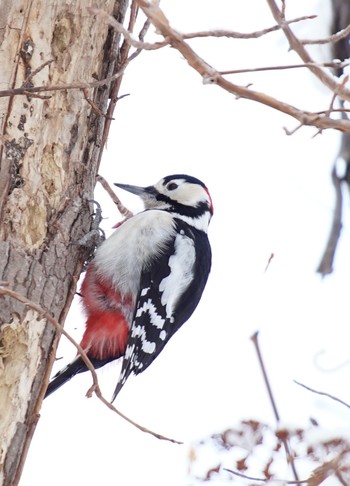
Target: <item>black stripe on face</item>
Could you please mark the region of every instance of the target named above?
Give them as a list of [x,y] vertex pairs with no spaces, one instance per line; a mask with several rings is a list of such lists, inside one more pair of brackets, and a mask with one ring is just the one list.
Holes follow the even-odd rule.
[[163,194],[159,194],[155,197],[159,201],[163,201],[169,205],[167,211],[174,212],[181,215],[190,217],[195,218],[201,217],[205,212],[210,211],[210,207],[209,207],[207,202],[200,202],[196,207],[190,206],[185,205],[178,202]]
[[201,186],[206,189],[206,187],[204,183],[195,177],[183,174],[174,174],[176,175],[172,175],[164,177],[163,181],[163,185],[165,186],[172,180],[181,179],[188,183],[197,184]]

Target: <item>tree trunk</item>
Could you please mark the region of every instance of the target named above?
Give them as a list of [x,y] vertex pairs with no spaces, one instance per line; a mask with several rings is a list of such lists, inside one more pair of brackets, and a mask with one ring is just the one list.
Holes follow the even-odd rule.
[[[0,281],[6,286],[49,311],[62,325],[75,292],[76,285],[86,254],[78,245],[72,244],[90,230],[93,190],[102,150],[101,141],[105,120],[87,101],[81,89],[68,89],[41,93],[40,97],[32,94],[0,97]],[[92,82],[110,77],[117,67],[118,37],[86,10],[89,2],[66,0],[44,3],[40,1],[2,0],[0,4],[0,90],[27,86],[49,86],[79,82]],[[51,324],[31,308],[5,295],[0,296],[0,485],[14,485],[18,483],[28,447],[34,430],[56,348],[55,332]],[[127,0],[95,0],[94,4],[123,21]],[[96,89],[88,89],[88,96],[102,113],[106,112],[110,88],[108,84]]]

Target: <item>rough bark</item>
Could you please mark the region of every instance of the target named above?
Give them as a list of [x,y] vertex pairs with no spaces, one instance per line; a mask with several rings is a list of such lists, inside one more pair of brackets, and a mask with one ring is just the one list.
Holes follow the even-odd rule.
[[[97,170],[102,151],[101,140],[105,119],[92,109],[80,90],[65,90],[45,93],[45,98],[33,96],[18,96],[0,99],[0,279],[12,289],[48,310],[59,322],[63,323],[75,291],[75,287],[86,253],[75,242],[90,229],[92,208],[91,203]],[[56,85],[82,81],[91,82],[111,76],[116,68],[118,37],[87,11],[88,3],[83,0],[60,0],[46,3],[39,0],[2,0],[0,4],[0,87],[9,88],[28,86]],[[33,310],[8,297],[0,296],[0,485],[13,485],[18,483],[25,457],[36,422],[56,346],[55,333],[50,324]],[[127,0],[95,0],[94,4],[112,14],[121,22],[124,17]],[[88,91],[89,96],[102,112],[106,111],[110,86]],[[39,69],[46,61],[53,61]]]

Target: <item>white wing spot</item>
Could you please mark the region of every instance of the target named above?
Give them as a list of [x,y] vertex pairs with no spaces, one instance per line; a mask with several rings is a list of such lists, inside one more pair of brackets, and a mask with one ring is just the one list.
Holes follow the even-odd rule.
[[142,297],[146,295],[150,289],[150,287],[148,287],[143,289],[142,289],[140,294]]
[[170,274],[161,281],[159,289],[162,293],[161,304],[166,307],[166,315],[168,319],[173,319],[173,315],[175,307],[179,299],[191,283],[193,276],[193,268],[196,257],[196,254],[194,246],[194,241],[189,237],[180,233],[175,240],[175,252],[169,259]]
[[154,353],[156,346],[156,344],[145,339],[143,339],[142,342],[142,350],[146,353],[150,354]]
[[147,299],[149,300],[143,304],[137,311],[135,316],[136,318],[140,317],[143,313],[148,311],[149,312],[151,324],[158,328],[158,329],[162,329],[164,325],[165,321],[165,319],[160,316],[157,312],[156,306],[152,303],[151,299]]

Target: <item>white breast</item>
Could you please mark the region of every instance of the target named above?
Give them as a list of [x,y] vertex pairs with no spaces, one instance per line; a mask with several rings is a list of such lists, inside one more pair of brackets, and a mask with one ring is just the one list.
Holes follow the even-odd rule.
[[150,210],[138,214],[124,222],[98,249],[95,256],[94,263],[96,270],[98,274],[111,280],[113,286],[123,294],[130,294],[135,295],[139,289],[140,277],[142,269],[146,267],[153,257],[159,255],[164,249],[169,239],[175,237],[175,223],[171,214],[167,212],[159,210]]

